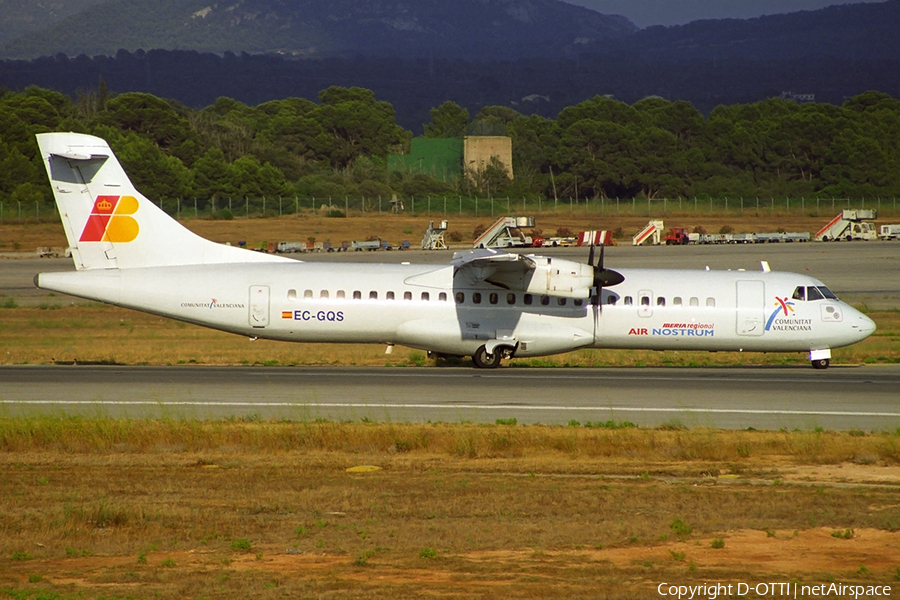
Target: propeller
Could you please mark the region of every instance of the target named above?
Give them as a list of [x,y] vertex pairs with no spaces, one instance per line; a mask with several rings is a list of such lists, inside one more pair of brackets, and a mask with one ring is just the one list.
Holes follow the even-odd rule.
[[624,281],[624,276],[613,270],[604,268],[604,258],[605,244],[600,243],[600,254],[598,262],[594,267],[595,242],[595,238],[592,238],[590,246],[588,262],[594,268],[594,279],[593,284],[597,289],[596,302],[599,303],[600,290],[604,287],[609,287],[617,285]]

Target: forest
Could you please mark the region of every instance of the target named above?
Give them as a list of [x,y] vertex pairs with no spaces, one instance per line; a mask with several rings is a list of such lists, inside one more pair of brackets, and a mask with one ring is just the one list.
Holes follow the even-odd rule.
[[496,165],[449,182],[421,173],[387,170],[387,156],[406,151],[413,133],[398,125],[393,106],[365,88],[330,87],[320,92],[317,102],[289,97],[252,106],[224,97],[199,110],[145,93],[110,94],[101,80],[99,87],[73,97],[40,87],[0,92],[0,218],[52,211],[52,197],[34,137],[35,133],[63,130],[94,134],[107,140],[141,192],[173,213],[184,204],[227,217],[234,201],[258,213],[264,198],[270,211],[285,198],[311,207],[326,199],[342,208],[351,199],[356,207],[392,199],[467,197],[587,201],[600,199],[837,198],[853,199],[896,198],[900,190],[900,102],[885,93],[867,92],[848,99],[841,106],[776,99],[714,108],[707,118],[688,102],[649,97],[631,104],[599,96],[562,109],[555,118],[521,114],[508,107],[488,106],[474,114],[450,100],[430,110],[430,122],[424,124],[425,137],[459,137],[465,135],[509,135],[513,142],[514,180]]

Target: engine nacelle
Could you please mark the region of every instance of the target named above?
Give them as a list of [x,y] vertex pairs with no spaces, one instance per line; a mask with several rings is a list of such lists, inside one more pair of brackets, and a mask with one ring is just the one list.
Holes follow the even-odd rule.
[[534,267],[523,272],[497,271],[486,280],[510,289],[538,295],[544,294],[569,298],[584,299],[589,298],[594,280],[594,268],[588,264],[550,257],[528,256],[527,258]]

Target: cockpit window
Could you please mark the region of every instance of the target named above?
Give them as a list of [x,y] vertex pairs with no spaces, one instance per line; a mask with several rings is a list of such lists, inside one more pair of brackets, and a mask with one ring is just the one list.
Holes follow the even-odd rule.
[[807,299],[810,301],[820,300],[824,299],[824,295],[820,292],[818,288],[814,286],[807,286]]
[[836,295],[832,292],[831,291],[831,290],[824,286],[818,286],[818,290],[823,294],[825,298],[832,299],[837,299]]
[[799,286],[793,291],[792,299],[796,300],[805,301],[805,286]]

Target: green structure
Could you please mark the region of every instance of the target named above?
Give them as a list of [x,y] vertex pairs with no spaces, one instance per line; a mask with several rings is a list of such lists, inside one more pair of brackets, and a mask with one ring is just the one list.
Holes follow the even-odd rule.
[[419,137],[411,140],[410,153],[406,155],[390,155],[387,162],[389,171],[399,171],[411,174],[425,174],[444,181],[457,181],[461,178],[464,147],[462,138],[427,138]]

